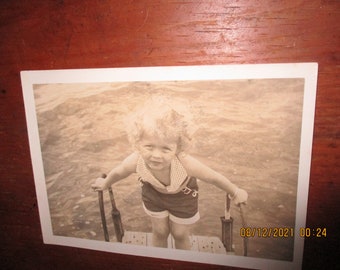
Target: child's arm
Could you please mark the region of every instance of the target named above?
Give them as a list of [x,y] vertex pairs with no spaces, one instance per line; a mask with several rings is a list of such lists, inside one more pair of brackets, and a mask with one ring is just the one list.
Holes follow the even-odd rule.
[[214,185],[228,193],[229,193],[235,204],[245,203],[247,201],[248,195],[246,191],[237,187],[236,185],[232,183],[224,176],[205,165],[193,157],[187,154],[183,155],[179,154],[179,159],[189,175],[197,178],[201,180]]
[[126,158],[116,167],[110,171],[106,178],[100,178],[96,179],[95,183],[90,186],[96,191],[101,190],[103,190],[109,187],[113,184],[127,177],[131,174],[136,172],[136,167],[138,158],[138,154],[136,153],[132,153]]

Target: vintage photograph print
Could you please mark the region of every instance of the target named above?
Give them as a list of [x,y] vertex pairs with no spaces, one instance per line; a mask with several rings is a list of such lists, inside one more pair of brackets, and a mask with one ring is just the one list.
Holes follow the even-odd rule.
[[21,72],[30,149],[44,243],[61,245],[134,255],[258,269],[301,269],[304,239],[299,230],[305,227],[307,206],[317,78],[317,63],[296,63],[289,64],[235,65],[94,69],[29,71]]

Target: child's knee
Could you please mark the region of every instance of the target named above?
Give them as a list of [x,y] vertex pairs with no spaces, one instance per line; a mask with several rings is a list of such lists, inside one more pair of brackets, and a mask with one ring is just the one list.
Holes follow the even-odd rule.
[[180,227],[172,226],[171,231],[171,233],[175,240],[180,240],[185,239],[189,237],[189,229],[185,227],[181,226]]
[[153,226],[152,232],[153,232],[152,238],[152,242],[155,247],[167,247],[167,239],[170,232],[169,228],[167,228],[163,226]]
[[153,229],[153,237],[157,238],[158,239],[167,239],[169,235],[170,231],[168,230],[157,230]]
[[166,224],[159,223],[155,222],[154,224],[153,222],[153,229],[152,227],[153,233],[157,238],[167,238],[170,232],[170,229],[168,225]]

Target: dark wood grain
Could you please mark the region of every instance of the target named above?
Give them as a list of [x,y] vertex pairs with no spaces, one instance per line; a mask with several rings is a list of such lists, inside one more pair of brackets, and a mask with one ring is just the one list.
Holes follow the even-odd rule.
[[0,140],[0,227],[1,249],[0,260],[2,269],[196,269],[232,269],[227,267],[113,254],[73,248],[43,245],[39,221],[29,149],[19,73],[21,70],[48,69],[87,68],[221,64],[310,62],[319,62],[319,72],[311,174],[308,205],[307,226],[328,227],[327,239],[314,238],[306,240],[303,263],[303,269],[331,269],[336,261],[334,257],[339,238],[339,190],[340,84],[339,79],[340,1],[304,1],[300,0],[282,1],[269,0],[249,1],[143,1],[86,0],[82,1],[23,1],[17,1],[1,1],[0,8]]

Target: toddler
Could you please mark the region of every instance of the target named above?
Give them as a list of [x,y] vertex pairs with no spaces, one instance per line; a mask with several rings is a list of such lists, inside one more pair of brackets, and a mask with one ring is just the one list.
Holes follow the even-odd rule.
[[169,103],[161,100],[153,101],[132,116],[128,128],[129,141],[133,144],[135,151],[128,156],[116,167],[111,170],[106,178],[98,178],[92,186],[94,190],[102,190],[136,172],[142,187],[142,198],[144,211],[151,217],[153,238],[153,245],[157,247],[167,247],[167,239],[170,233],[175,241],[175,247],[179,249],[190,249],[190,225],[199,220],[198,203],[198,192],[197,179],[210,183],[230,194],[235,204],[245,203],[248,196],[247,192],[233,184],[225,177],[199,161],[185,152],[190,144],[191,136],[189,129],[189,123],[185,117],[172,108]]

